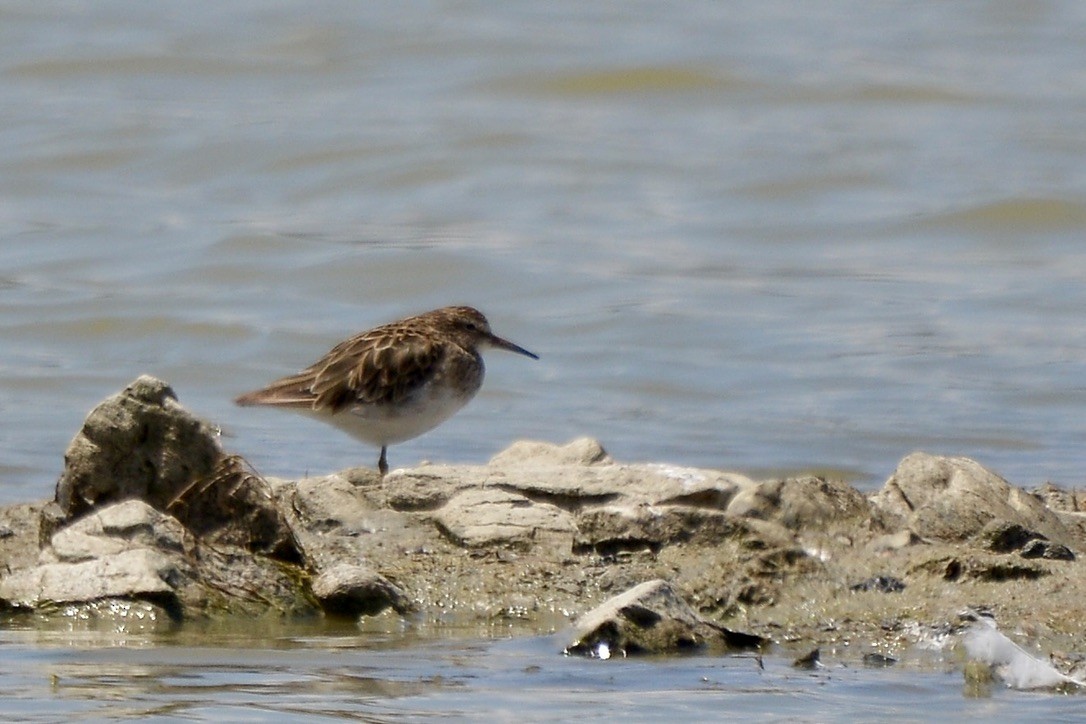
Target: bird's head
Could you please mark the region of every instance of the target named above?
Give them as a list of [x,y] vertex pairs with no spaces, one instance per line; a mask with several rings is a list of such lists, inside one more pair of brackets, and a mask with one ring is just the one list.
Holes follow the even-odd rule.
[[489,323],[485,316],[475,308],[464,306],[453,306],[434,311],[435,321],[451,334],[467,349],[476,349],[484,347],[494,347],[538,359],[537,355],[515,344],[496,335],[491,331]]

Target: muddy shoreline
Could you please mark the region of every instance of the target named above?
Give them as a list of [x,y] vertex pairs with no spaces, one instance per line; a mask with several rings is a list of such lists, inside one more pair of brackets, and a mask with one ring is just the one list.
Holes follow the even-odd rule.
[[973,460],[911,453],[876,494],[863,494],[843,481],[810,476],[755,481],[737,473],[654,464],[628,465],[612,460],[598,442],[584,437],[564,445],[519,441],[484,465],[401,468],[384,477],[364,468],[298,481],[262,477],[235,454],[221,449],[213,427],[184,409],[166,383],[144,376],[94,409],[66,452],[66,466],[52,500],[0,508],[0,606],[7,617],[35,616],[40,621],[74,615],[131,624],[136,611],[145,625],[177,626],[215,616],[322,616],[431,624],[447,621],[510,622],[519,630],[553,628],[556,620],[582,624],[599,613],[591,610],[642,586],[657,603],[624,601],[592,630],[575,629],[568,649],[585,654],[752,648],[799,656],[814,649],[845,662],[898,659],[915,648],[951,646],[979,615],[1038,651],[1062,652],[1072,668],[1086,615],[1082,551],[1086,550],[1086,494],[1047,486],[1030,492],[1017,488]]

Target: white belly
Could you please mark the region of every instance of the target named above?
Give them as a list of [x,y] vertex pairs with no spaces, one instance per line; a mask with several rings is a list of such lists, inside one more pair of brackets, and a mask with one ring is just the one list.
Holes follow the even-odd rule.
[[317,419],[335,426],[358,440],[377,446],[386,446],[412,439],[434,428],[455,414],[472,398],[473,394],[453,394],[446,388],[440,388],[398,407],[388,406],[359,406],[331,414],[324,412],[308,413]]

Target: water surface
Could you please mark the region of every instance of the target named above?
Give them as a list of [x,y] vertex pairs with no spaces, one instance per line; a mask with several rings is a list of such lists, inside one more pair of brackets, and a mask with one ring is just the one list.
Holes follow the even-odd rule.
[[110,634],[85,629],[66,632],[6,630],[0,638],[8,654],[0,666],[0,688],[5,716],[24,721],[148,718],[161,721],[261,721],[290,717],[310,721],[422,721],[426,720],[479,721],[659,720],[716,721],[753,715],[773,721],[926,721],[937,711],[944,717],[1050,721],[1074,719],[1086,711],[1079,697],[1030,694],[995,688],[967,696],[953,655],[928,655],[884,669],[833,664],[815,671],[796,670],[785,657],[720,656],[595,660],[561,656],[561,636],[512,636],[496,627],[480,637],[480,630],[431,631],[423,636],[362,633],[345,627],[301,626],[275,628],[203,631],[197,636],[140,633]]

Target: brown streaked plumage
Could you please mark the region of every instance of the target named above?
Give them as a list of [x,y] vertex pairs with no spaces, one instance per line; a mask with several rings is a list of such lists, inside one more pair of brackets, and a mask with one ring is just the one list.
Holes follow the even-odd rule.
[[374,328],[341,342],[311,366],[294,375],[277,380],[266,387],[237,397],[236,404],[271,406],[303,412],[330,423],[361,440],[381,447],[378,468],[383,476],[388,470],[386,455],[388,445],[411,439],[437,426],[465,405],[481,387],[485,370],[480,351],[481,347],[496,347],[538,359],[536,355],[491,333],[488,321],[477,309],[453,305]]

